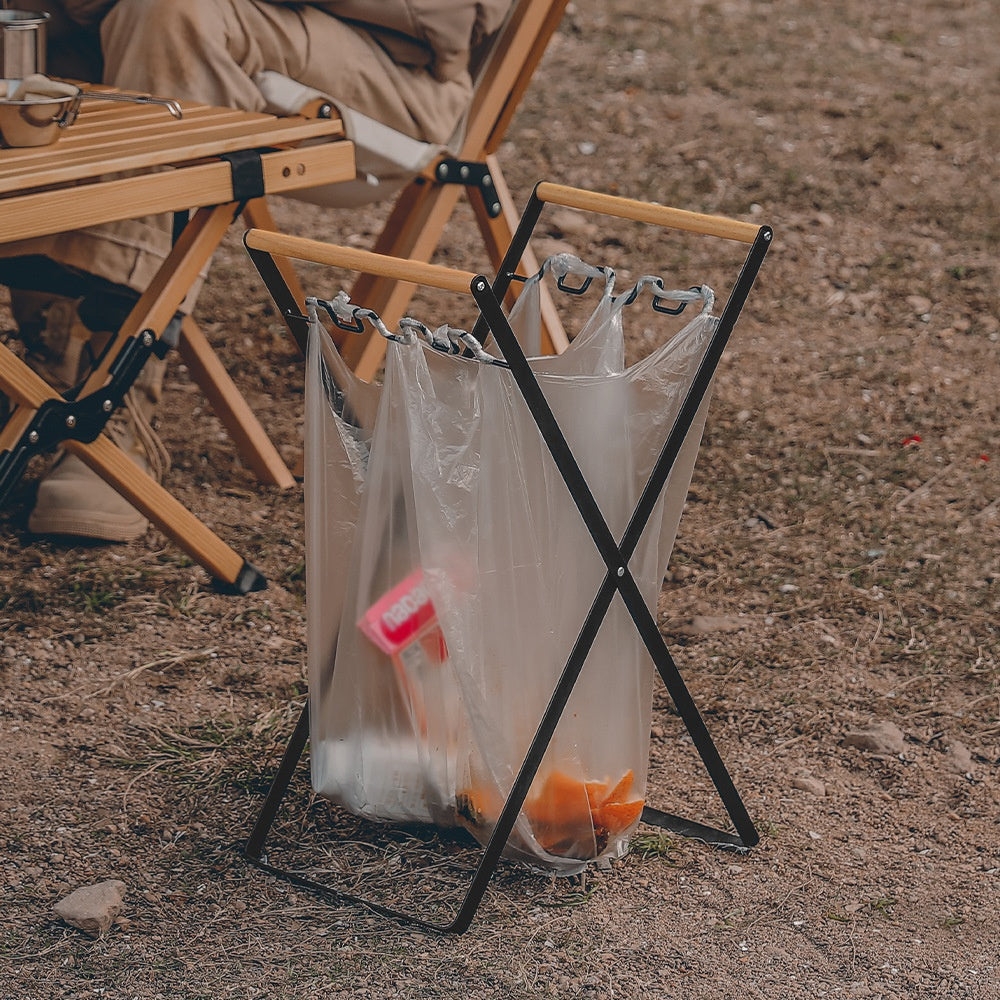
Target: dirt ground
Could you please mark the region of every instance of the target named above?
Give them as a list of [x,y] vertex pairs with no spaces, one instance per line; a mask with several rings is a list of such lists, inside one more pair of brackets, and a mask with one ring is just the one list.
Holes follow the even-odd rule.
[[[33,468],[0,515],[0,810],[0,996],[7,998],[494,997],[1000,997],[1000,935],[998,931],[1000,470],[1000,140],[1000,23],[992,0],[891,0],[887,3],[726,0],[657,5],[630,0],[574,0],[499,154],[519,205],[539,178],[771,225],[775,241],[721,368],[692,489],[659,608],[663,631],[763,839],[740,855],[642,827],[631,854],[584,879],[554,880],[503,864],[470,931],[457,939],[424,934],[353,906],[326,902],[248,866],[239,853],[304,698],[305,603],[302,493],[258,486],[180,364],[172,366],[158,427],[173,456],[169,488],[269,577],[269,589],[242,598],[217,594],[204,572],[155,531],[130,546],[88,547],[32,538],[25,525],[39,468]],[[197,315],[290,462],[301,452],[302,369],[235,233],[217,259]],[[743,251],[699,237],[542,219],[541,251],[568,244],[586,260],[728,289]],[[726,820],[662,690],[651,736],[650,802],[717,825]],[[72,889],[108,879],[126,883],[125,909],[107,935],[94,940],[54,918],[51,906]],[[293,232],[366,244],[378,230],[383,208],[344,214],[278,202],[279,223]],[[331,850],[345,821],[309,795],[301,774],[273,836]],[[487,269],[465,210],[448,229],[440,260]],[[399,832],[368,828],[376,875],[403,871]],[[898,726],[902,744],[866,750],[855,735],[876,723]],[[386,889],[419,911],[428,903],[429,883],[396,878]],[[649,349],[658,329],[652,315],[629,332],[633,357]],[[430,848],[465,858],[463,843],[444,836]]]

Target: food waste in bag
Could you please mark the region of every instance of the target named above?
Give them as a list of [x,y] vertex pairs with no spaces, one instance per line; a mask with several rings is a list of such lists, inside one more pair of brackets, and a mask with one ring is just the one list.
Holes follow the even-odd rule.
[[[528,821],[532,838],[543,851],[552,856],[587,861],[606,854],[631,833],[641,816],[645,801],[634,789],[634,773],[630,768],[615,782],[577,779],[560,770],[553,770],[533,783],[522,809],[522,815]],[[494,787],[467,790],[458,796],[457,809],[462,823],[479,841],[495,824],[503,805]]]

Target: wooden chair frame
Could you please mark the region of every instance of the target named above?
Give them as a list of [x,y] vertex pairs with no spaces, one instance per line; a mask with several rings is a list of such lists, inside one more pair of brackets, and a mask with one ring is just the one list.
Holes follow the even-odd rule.
[[[477,70],[474,95],[461,145],[455,157],[443,155],[401,192],[372,250],[378,254],[429,263],[464,190],[473,210],[492,266],[497,271],[518,224],[520,213],[513,202],[496,153],[567,6],[568,0],[517,0]],[[403,315],[416,286],[393,278],[361,274],[350,291],[352,300],[376,311],[390,327]],[[339,344],[346,361],[362,379],[370,380],[377,373],[384,356],[384,344],[380,337],[353,337]],[[543,298],[543,352],[559,352],[568,342],[554,305],[546,294]],[[526,248],[520,273],[534,273],[538,264],[530,248]],[[477,183],[465,183],[462,176],[480,178]]]
[[[464,190],[474,212],[490,263],[498,270],[520,218],[495,155],[568,4],[568,0],[515,0],[507,19],[481,55],[475,73],[474,94],[457,154],[442,154],[401,191],[372,250],[378,254],[429,263]],[[225,367],[191,316],[183,321],[178,349],[242,456],[261,482],[287,489],[301,476],[301,468],[290,471],[227,373]],[[360,274],[351,291],[352,300],[377,311],[390,326],[403,316],[416,286],[393,278]],[[384,344],[379,336],[342,338],[337,342],[345,360],[362,379],[371,380],[377,373],[384,356]],[[542,289],[542,352],[560,352],[568,343],[559,316],[546,289]],[[243,218],[250,229],[279,230],[265,199],[255,199],[244,206]],[[285,284],[302,312],[303,292],[292,267],[279,258]],[[533,273],[539,265],[530,247],[525,248],[519,274]],[[322,113],[330,105],[318,102],[302,113]]]

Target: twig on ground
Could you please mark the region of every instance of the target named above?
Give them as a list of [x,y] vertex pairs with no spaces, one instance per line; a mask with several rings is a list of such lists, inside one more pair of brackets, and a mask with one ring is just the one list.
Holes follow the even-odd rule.
[[176,666],[184,663],[207,658],[217,651],[214,647],[205,649],[171,654],[145,663],[117,676],[104,686],[90,693],[87,697],[104,697],[120,684],[133,679],[137,677],[147,670]]
[[933,486],[946,475],[957,468],[959,464],[957,461],[952,463],[940,470],[929,478],[921,485],[900,499],[894,507],[897,512],[914,500],[922,497],[928,494]]

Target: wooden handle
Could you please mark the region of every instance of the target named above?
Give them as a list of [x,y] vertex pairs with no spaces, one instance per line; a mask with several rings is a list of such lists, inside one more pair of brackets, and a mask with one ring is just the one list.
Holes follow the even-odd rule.
[[653,225],[728,239],[746,243],[753,243],[762,227],[719,216],[707,215],[574,188],[547,182],[537,184],[535,195],[544,202]]
[[295,259],[333,266],[419,285],[425,285],[455,292],[470,294],[470,285],[476,275],[470,272],[380,254],[335,244],[251,228],[245,235],[244,242],[248,249],[255,250]]

